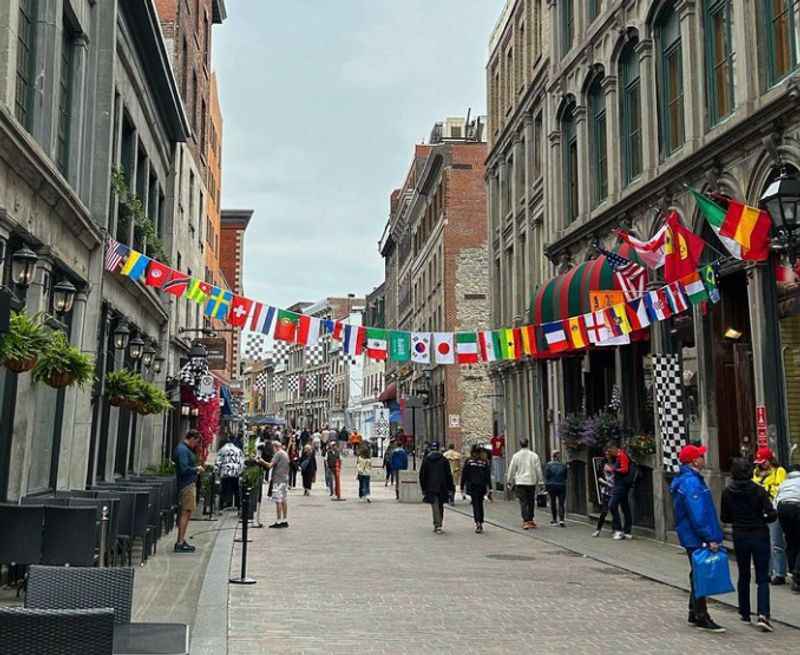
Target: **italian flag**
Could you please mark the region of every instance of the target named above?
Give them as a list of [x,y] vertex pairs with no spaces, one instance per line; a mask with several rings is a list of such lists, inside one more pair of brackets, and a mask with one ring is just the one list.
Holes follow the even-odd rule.
[[278,312],[276,325],[274,333],[274,338],[281,341],[294,342],[298,331],[299,320],[300,316],[296,313],[281,309]]
[[478,338],[476,333],[472,332],[460,332],[455,334],[455,344],[457,360],[458,364],[473,364],[478,363],[479,359],[478,352]]
[[769,235],[772,222],[767,212],[735,201],[729,201],[727,211],[705,196],[692,189],[691,190],[699,209],[723,244],[734,258],[741,260],[764,261],[769,257]]
[[698,271],[694,272],[681,278],[680,282],[687,296],[692,304],[696,304],[709,300],[709,295]]
[[388,339],[386,330],[377,328],[366,328],[366,353],[367,357],[373,360],[383,361],[388,359]]

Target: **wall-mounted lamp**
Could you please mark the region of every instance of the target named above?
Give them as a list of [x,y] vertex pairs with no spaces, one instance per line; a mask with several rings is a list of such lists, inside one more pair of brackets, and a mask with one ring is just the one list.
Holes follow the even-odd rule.
[[723,334],[723,338],[733,341],[737,341],[741,339],[743,335],[742,332],[732,327],[728,327]]
[[53,305],[54,311],[58,314],[64,314],[68,313],[72,310],[77,290],[73,284],[67,280],[63,280],[53,287]]
[[29,287],[33,280],[35,271],[35,266],[39,259],[37,254],[27,247],[24,246],[12,254],[12,279],[15,284],[21,287],[25,288]]

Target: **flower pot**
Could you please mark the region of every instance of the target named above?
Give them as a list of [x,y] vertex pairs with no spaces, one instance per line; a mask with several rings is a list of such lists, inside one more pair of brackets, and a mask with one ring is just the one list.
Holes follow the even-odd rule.
[[16,373],[21,373],[29,371],[34,367],[37,361],[37,355],[27,359],[8,359],[3,362],[5,366]]
[[71,385],[75,379],[71,373],[66,371],[56,372],[51,373],[47,380],[48,385],[54,388],[62,388]]
[[109,400],[110,405],[117,407],[122,407],[126,400],[126,398],[122,396],[112,396]]

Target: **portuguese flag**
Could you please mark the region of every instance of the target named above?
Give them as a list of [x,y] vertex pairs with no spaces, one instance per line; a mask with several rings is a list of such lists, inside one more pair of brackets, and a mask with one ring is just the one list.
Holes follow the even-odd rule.
[[729,201],[727,211],[705,196],[691,189],[700,210],[714,231],[733,257],[742,260],[763,261],[767,259],[769,254],[769,235],[772,222],[767,212],[735,201]]
[[278,313],[275,330],[273,335],[275,339],[290,342],[294,342],[296,337],[300,318],[298,314],[280,309]]

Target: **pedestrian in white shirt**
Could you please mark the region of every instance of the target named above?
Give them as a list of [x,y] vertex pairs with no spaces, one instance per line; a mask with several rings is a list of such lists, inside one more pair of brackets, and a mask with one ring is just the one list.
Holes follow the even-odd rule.
[[536,486],[543,482],[543,474],[539,456],[530,449],[528,440],[522,439],[520,443],[520,449],[513,456],[507,472],[507,486],[515,491],[520,503],[522,519],[522,528],[527,530],[537,527],[534,517],[535,510]]

